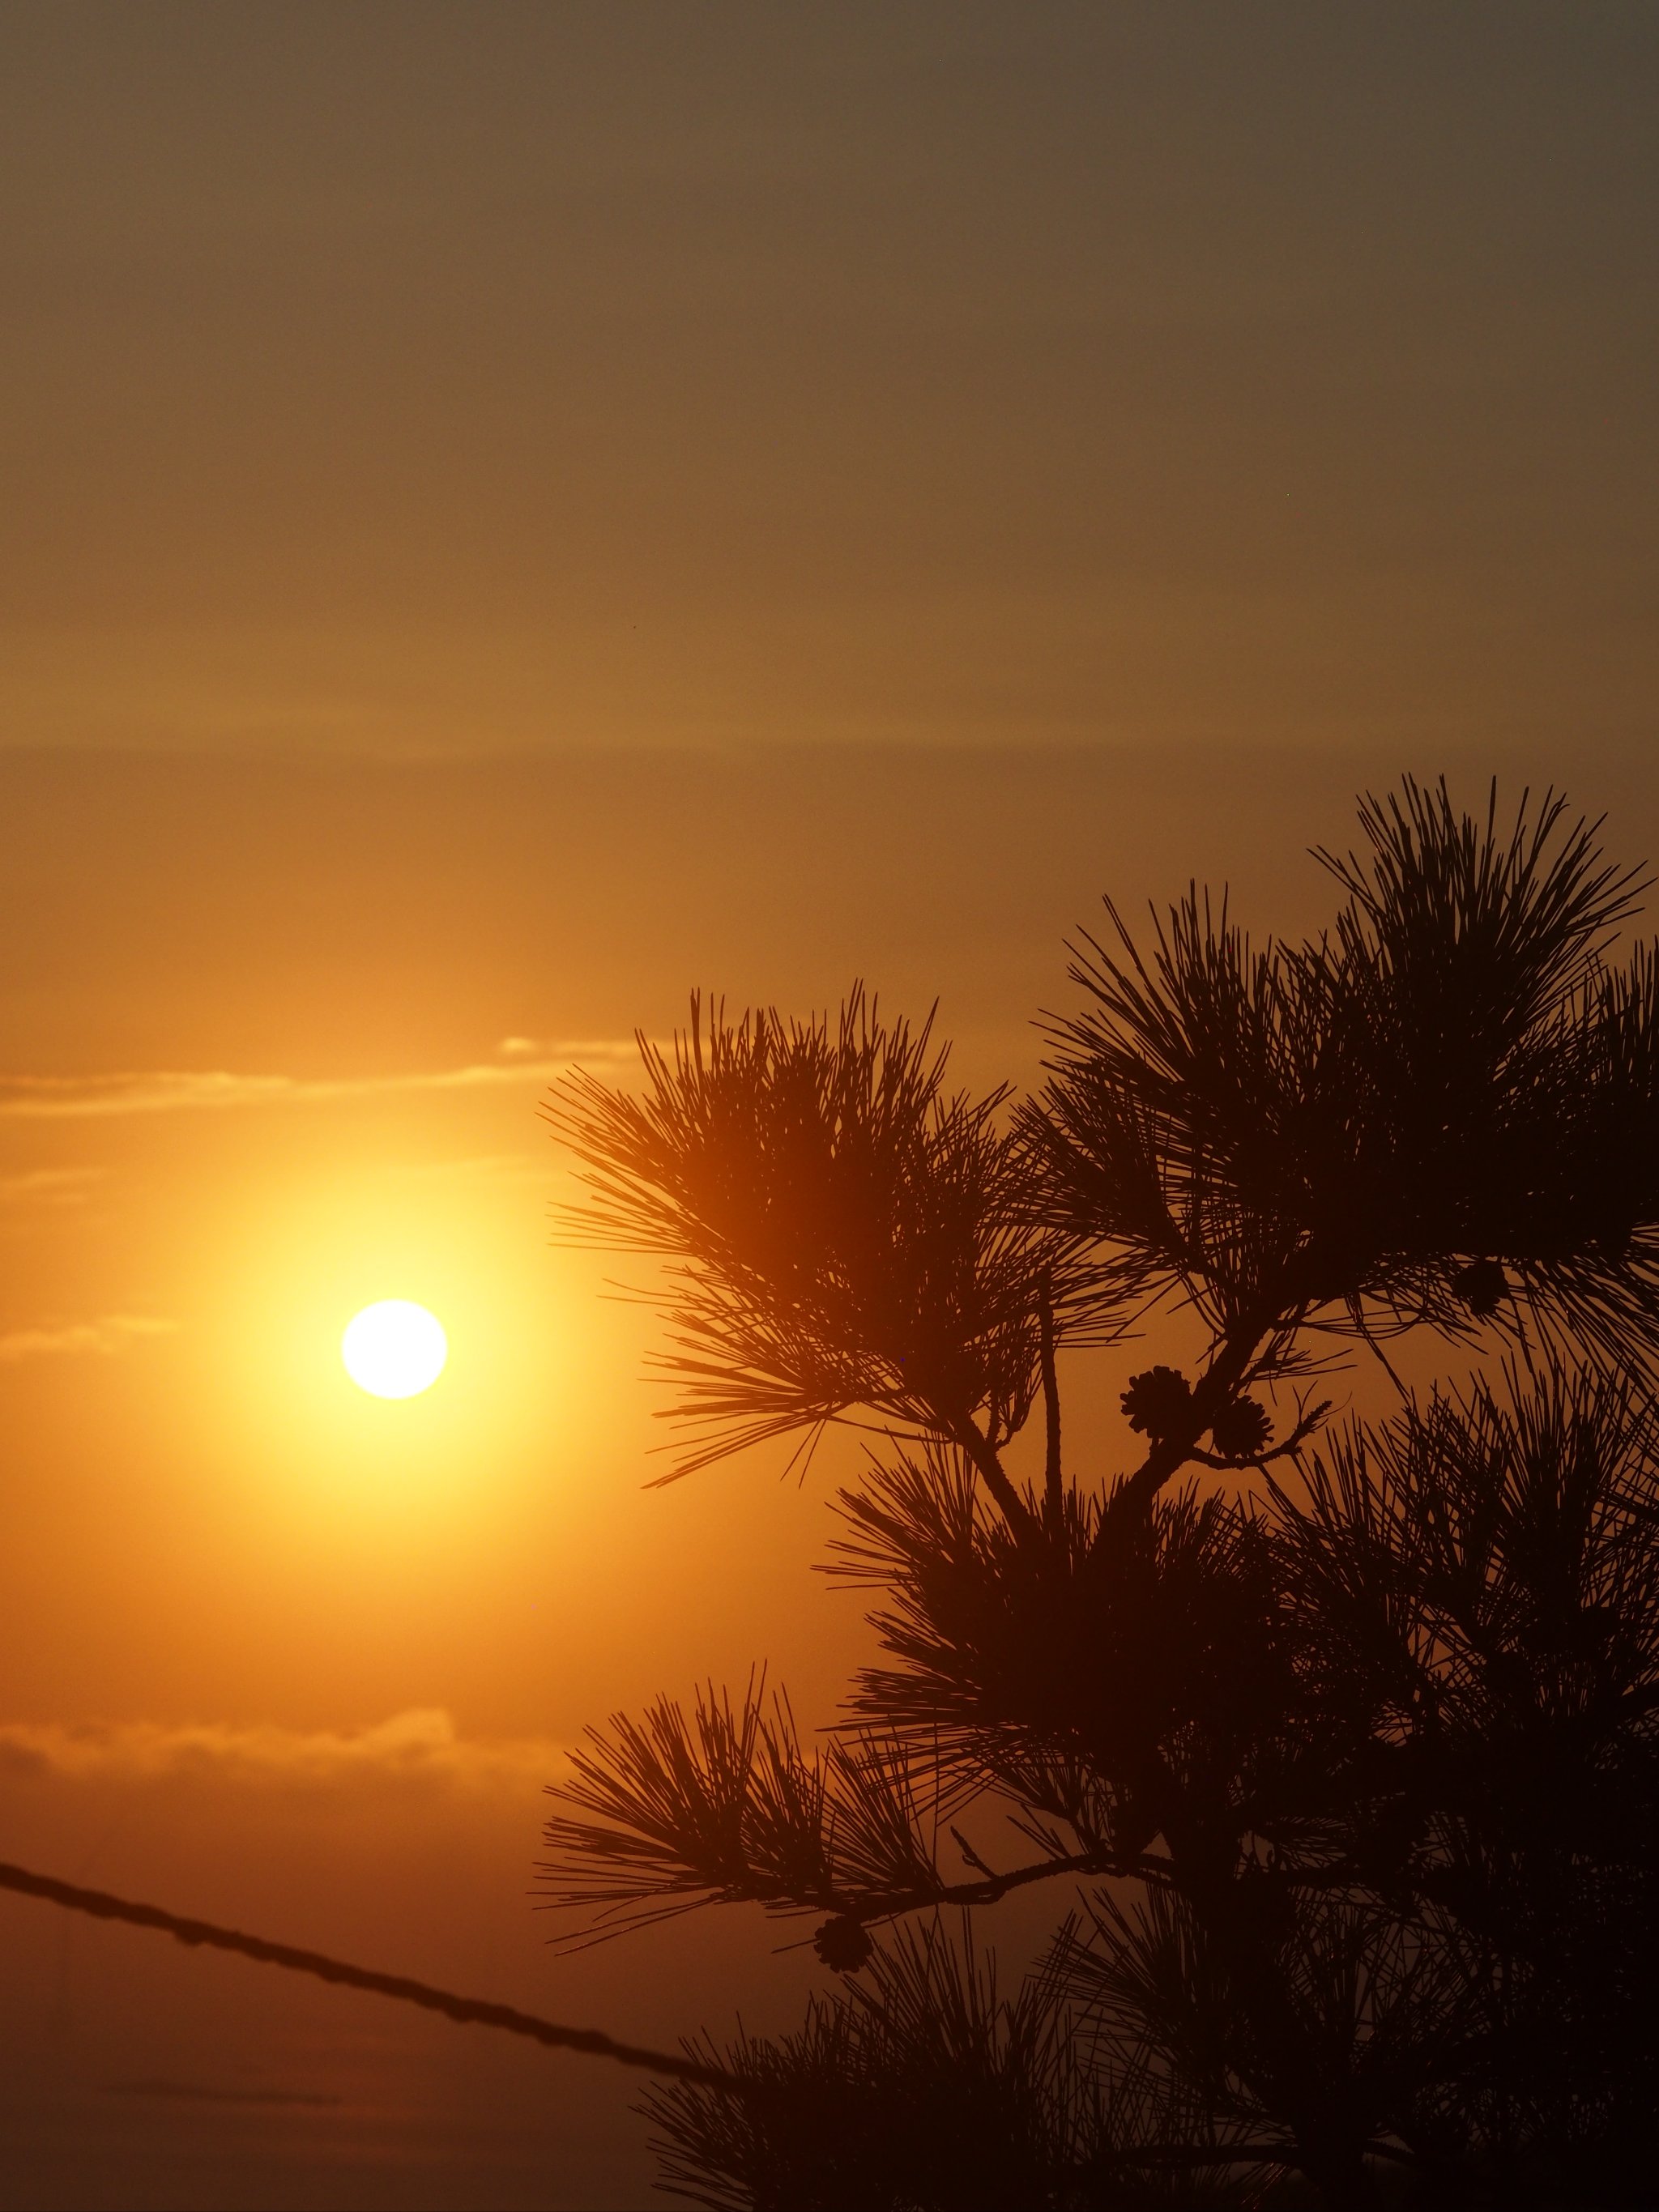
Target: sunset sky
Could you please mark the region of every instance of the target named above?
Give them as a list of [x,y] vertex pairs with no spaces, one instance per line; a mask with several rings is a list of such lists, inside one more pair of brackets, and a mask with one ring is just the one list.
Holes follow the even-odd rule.
[[[617,1267],[548,1242],[568,1176],[535,1109],[562,1068],[625,1073],[635,1029],[665,1036],[693,988],[809,1009],[862,975],[894,1009],[938,1014],[971,1082],[1036,1073],[1037,1010],[1069,1004],[1062,939],[1099,911],[1223,879],[1256,929],[1317,927],[1327,904],[1309,844],[1346,842],[1358,788],[1443,770],[1459,796],[1562,782],[1626,860],[1659,860],[1655,424],[1659,15],[1626,3],[744,5],[17,0],[0,7],[0,1856],[633,2035],[790,2020],[817,1970],[763,1928],[707,1922],[566,1961],[528,1903],[544,1783],[584,1722],[762,1660],[822,1719],[862,1643],[854,1601],[823,1587],[824,1480],[799,1489],[765,1454],[657,1491],[649,1316],[600,1295]],[[562,2059],[7,1901],[0,2205],[633,2205],[649,2178],[623,2079]],[[450,1367],[429,1395],[392,1405],[356,1390],[337,1349],[351,1313],[388,1296],[424,1301],[449,1331]]]

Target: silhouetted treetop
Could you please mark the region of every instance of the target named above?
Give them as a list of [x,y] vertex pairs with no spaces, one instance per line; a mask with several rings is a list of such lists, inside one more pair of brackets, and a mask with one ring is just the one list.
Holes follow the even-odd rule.
[[1128,1299],[1173,1294],[1194,1301],[1218,1334],[1234,1337],[1277,1324],[1364,1334],[1427,1323],[1455,1338],[1487,1324],[1514,1334],[1560,1329],[1623,1358],[1659,1345],[1659,1009],[1650,951],[1613,971],[1604,964],[1613,931],[1632,913],[1637,878],[1601,861],[1589,824],[1565,830],[1565,802],[1553,797],[1501,832],[1493,802],[1482,825],[1408,781],[1399,797],[1362,808],[1364,854],[1324,860],[1348,896],[1323,940],[1259,949],[1196,890],[1174,908],[1144,957],[1115,910],[1115,951],[1087,939],[1071,971],[1093,1004],[1052,1027],[1052,1077],[1019,1120],[1038,1170],[1037,1219],[1095,1252],[1101,1287]]
[[[854,1677],[837,1725],[810,1741],[757,1674],[740,1699],[713,1688],[588,1732],[549,1826],[544,1890],[577,1944],[708,1902],[805,1918],[836,1990],[815,1996],[798,2034],[695,2046],[748,2086],[687,2080],[653,2096],[666,2186],[707,2205],[919,2212],[1200,2205],[1659,2207],[1659,961],[1618,945],[1641,886],[1554,798],[1473,817],[1413,781],[1361,807],[1359,850],[1324,863],[1338,902],[1322,936],[1256,945],[1195,885],[1139,948],[1118,914],[1073,958],[1081,1010],[1049,1021],[1043,1084],[1030,1099],[948,1091],[943,1053],[855,991],[836,1020],[704,1008],[667,1051],[644,1043],[638,1093],[573,1076],[550,1109],[587,1184],[569,1233],[655,1257],[678,1416],[698,1425],[688,1467],[751,1443],[853,1421],[871,1438],[866,1469],[840,1492],[829,1572],[867,1593],[878,1656]],[[1133,1463],[1084,1470],[1061,1421],[1060,1365],[1110,1358]],[[968,1917],[1060,1885],[1063,1917],[1036,1966],[1003,1990]],[[1310,1378],[1352,1359],[1373,1360],[1398,1400],[1391,1418],[1334,1424]],[[1417,1393],[1399,1384],[1387,1341],[1419,1328],[1474,1371]],[[1125,1358],[1126,1340],[1161,1307],[1206,1339],[1195,1362]],[[1004,1455],[1041,1407],[1042,1477],[1026,1480]]]

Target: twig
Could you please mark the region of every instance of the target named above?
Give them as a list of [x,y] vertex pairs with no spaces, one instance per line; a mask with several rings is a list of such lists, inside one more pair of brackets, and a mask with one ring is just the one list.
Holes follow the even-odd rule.
[[985,1880],[994,1881],[998,1879],[994,1871],[972,1847],[958,1826],[951,1825],[950,1832],[963,1859],[969,1868]]
[[[1071,1875],[1139,1879],[1152,1885],[1172,1887],[1169,1862],[1158,1857],[1095,1850],[1056,1856],[995,1875],[988,1869],[983,1879],[904,1891],[895,1890],[844,1899],[840,1909],[862,1923],[893,1918],[914,1911],[932,1911],[942,1905],[976,1906],[994,1905],[1012,1892],[1039,1881]],[[951,1832],[970,1863],[985,1864],[965,1844],[958,1829]],[[817,1909],[802,1904],[797,1910]]]
[[954,1430],[954,1439],[965,1451],[992,1495],[1017,1540],[1030,1546],[1039,1536],[1039,1525],[1028,1505],[1021,1498],[1003,1468],[996,1447],[969,1417],[964,1417]]
[[1045,1272],[1041,1288],[1039,1310],[1041,1370],[1045,1406],[1046,1443],[1044,1504],[1050,1533],[1056,1540],[1061,1533],[1063,1513],[1060,1411],[1055,1364],[1055,1334],[1050,1278]]
[[1320,1401],[1303,1414],[1282,1443],[1248,1456],[1222,1456],[1194,1448],[1188,1456],[1194,1461],[1216,1470],[1234,1471],[1264,1468],[1272,1461],[1298,1455],[1304,1443],[1316,1431],[1331,1409],[1331,1401]]

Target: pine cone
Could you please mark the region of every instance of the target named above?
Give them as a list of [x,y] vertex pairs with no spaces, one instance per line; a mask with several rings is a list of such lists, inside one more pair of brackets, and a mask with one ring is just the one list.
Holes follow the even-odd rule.
[[1182,1372],[1165,1365],[1157,1365],[1131,1378],[1129,1386],[1121,1395],[1121,1404],[1132,1429],[1145,1432],[1156,1442],[1178,1429],[1188,1413],[1191,1397],[1190,1385]]
[[825,1922],[816,1932],[813,1948],[821,1962],[833,1971],[844,1973],[854,1972],[865,1965],[873,1952],[873,1943],[860,1922],[850,1914],[841,1914]]
[[1266,1410],[1252,1399],[1242,1396],[1224,1407],[1212,1424],[1212,1436],[1217,1452],[1227,1459],[1249,1460],[1259,1456],[1272,1435],[1272,1422]]
[[1489,1258],[1472,1261],[1457,1271],[1452,1279],[1452,1286],[1477,1316],[1484,1318],[1493,1314],[1510,1291],[1505,1271],[1499,1261]]

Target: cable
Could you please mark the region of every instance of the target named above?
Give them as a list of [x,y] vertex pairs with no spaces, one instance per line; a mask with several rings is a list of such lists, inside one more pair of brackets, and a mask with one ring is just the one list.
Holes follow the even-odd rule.
[[66,1882],[0,1862],[0,1887],[96,1917],[155,1929],[187,1945],[223,1950],[253,1960],[417,2006],[457,2021],[490,2027],[552,2046],[611,2059],[617,2063],[744,2095],[750,2087],[732,2074],[692,2059],[622,2042],[600,2031],[561,2025],[502,2004],[461,1996],[409,1978],[378,1972],[335,1959]]

